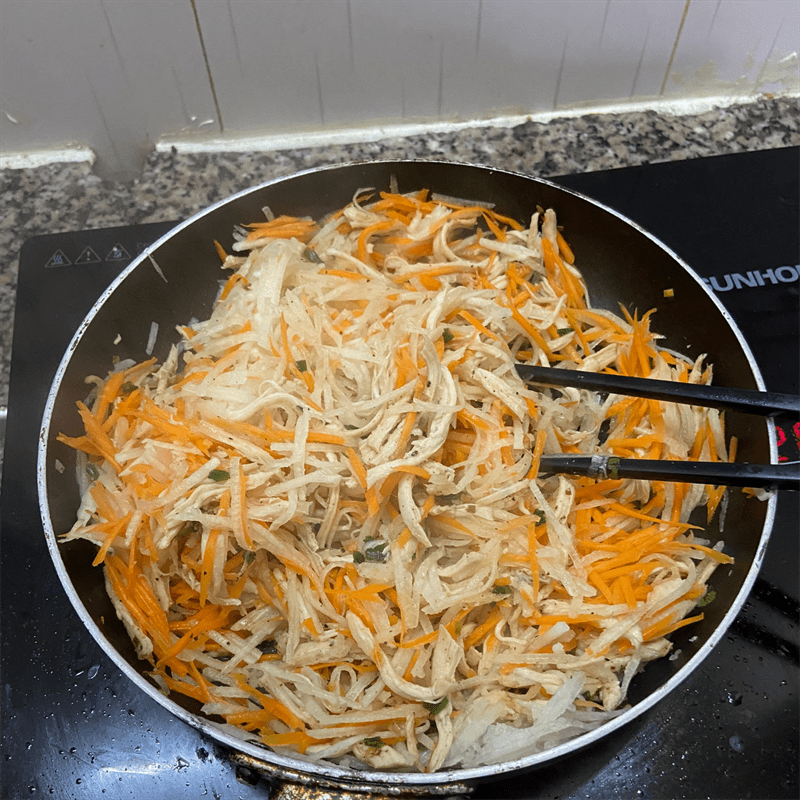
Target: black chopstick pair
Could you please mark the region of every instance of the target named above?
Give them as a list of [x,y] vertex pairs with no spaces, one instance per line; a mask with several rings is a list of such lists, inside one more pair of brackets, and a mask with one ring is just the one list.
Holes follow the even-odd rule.
[[[539,470],[543,474],[567,473],[603,478],[626,478],[737,486],[758,488],[800,490],[800,462],[784,462],[777,464],[762,464],[634,459],[603,455],[547,455],[542,457]],[[527,382],[545,386],[585,388],[592,391],[643,397],[656,400],[732,410],[764,416],[785,415],[800,419],[800,397],[787,394],[691,384],[563,369],[516,364],[517,373]]]

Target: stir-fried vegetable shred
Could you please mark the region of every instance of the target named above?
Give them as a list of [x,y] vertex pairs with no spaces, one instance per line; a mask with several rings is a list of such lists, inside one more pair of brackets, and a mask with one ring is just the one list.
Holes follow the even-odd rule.
[[576,477],[536,477],[543,453],[602,453],[642,458],[728,459],[722,422],[715,410],[574,390],[535,392],[516,376],[514,361],[690,382],[710,382],[710,368],[660,348],[650,317],[595,310],[551,209],[535,215],[526,227],[486,207],[434,196],[361,191],[350,205],[320,222],[272,214],[245,230],[222,266],[231,271],[209,320],[179,328],[183,340],[164,363],[119,364],[79,409],[87,433],[63,440],[84,453],[90,470],[77,522],[65,537],[93,540],[114,606],[162,690],[189,695],[239,736],[314,759],[358,760],[374,767],[424,770],[489,763],[536,752],[586,731],[620,712],[631,677],[647,662],[669,653],[668,633],[703,616],[693,612],[717,563],[731,561],[687,523],[692,510],[707,504],[709,520],[723,495],[721,487]]

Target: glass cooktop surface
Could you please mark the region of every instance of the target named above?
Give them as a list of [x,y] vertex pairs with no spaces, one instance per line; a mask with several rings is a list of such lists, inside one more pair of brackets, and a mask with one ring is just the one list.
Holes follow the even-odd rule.
[[[2,732],[0,797],[72,797],[269,798],[278,794],[265,780],[232,765],[224,748],[176,718],[134,686],[105,655],[81,623],[60,585],[46,548],[36,497],[36,442],[49,384],[72,334],[103,289],[145,247],[172,227],[172,222],[40,236],[28,241],[21,251],[2,489],[0,607],[2,614]],[[796,798],[798,794],[798,729],[800,689],[798,658],[798,497],[793,491],[779,497],[777,518],[763,568],[746,605],[714,651],[686,681],[647,713],[566,761],[527,774],[478,785],[475,798]],[[770,390],[798,393],[798,280],[800,276],[798,189],[800,150],[791,148],[559,177],[553,181],[604,202],[653,233],[698,271],[732,314],[751,346]],[[800,427],[795,421],[776,421],[780,458],[797,460]]]

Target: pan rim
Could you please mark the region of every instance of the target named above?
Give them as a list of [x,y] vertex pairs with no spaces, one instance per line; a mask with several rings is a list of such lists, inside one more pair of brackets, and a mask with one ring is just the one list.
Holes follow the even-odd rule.
[[[242,190],[203,209],[177,225],[141,252],[102,293],[78,327],[63,355],[50,387],[40,428],[37,452],[37,490],[41,517],[48,549],[60,580],[76,612],[97,643],[126,676],[153,699],[177,717],[234,751],[241,751],[260,761],[265,761],[279,773],[281,769],[314,775],[345,786],[365,782],[372,786],[411,786],[432,788],[437,785],[468,784],[497,777],[500,769],[505,773],[530,769],[561,758],[590,745],[642,715],[681,684],[713,650],[743,606],[761,567],[773,526],[777,503],[777,493],[770,494],[758,546],[741,586],[728,610],[709,637],[692,657],[672,676],[659,687],[637,703],[595,729],[547,750],[509,761],[500,761],[478,767],[452,768],[433,773],[373,771],[360,771],[283,755],[235,737],[203,717],[193,714],[163,694],[128,663],[109,642],[87,610],[76,590],[64,563],[49,513],[47,471],[46,466],[52,415],[62,382],[73,355],[90,325],[108,299],[132,271],[142,266],[162,245],[181,231],[222,207],[265,188],[313,174],[377,165],[435,164],[506,175],[543,185],[573,196],[614,216],[646,238],[663,251],[689,275],[713,303],[738,339],[756,385],[763,391],[766,386],[751,349],[730,313],[694,269],[660,239],[623,214],[595,199],[546,179],[496,167],[435,159],[388,159],[355,161],[310,168],[268,180]],[[774,427],[766,425],[771,463],[777,463],[777,442]]]

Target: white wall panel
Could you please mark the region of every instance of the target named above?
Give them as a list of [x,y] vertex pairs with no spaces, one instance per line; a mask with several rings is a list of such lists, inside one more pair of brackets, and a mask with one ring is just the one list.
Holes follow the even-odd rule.
[[[107,152],[115,145],[109,128],[116,120],[104,120],[87,55],[86,39],[93,42],[93,58],[98,69],[108,75],[114,74],[118,81],[118,92],[124,87],[123,74],[112,50],[99,47],[109,42],[103,19],[95,13],[97,4],[92,0],[58,3],[13,0],[0,5],[0,134],[4,150],[21,149],[84,139],[90,141],[97,148]],[[126,116],[124,107],[119,118],[124,123]]]
[[299,125],[304,129],[324,122],[318,73],[329,71],[341,76],[350,66],[349,39],[346,0],[195,0],[225,130],[249,130],[255,128],[286,130]]
[[274,0],[263,2],[243,0],[195,0],[226,130],[265,128],[280,130],[302,127],[354,125],[371,119],[399,119],[410,116],[437,117],[441,111],[440,65],[457,71],[465,37],[471,42],[470,58],[474,58],[479,1],[475,0],[399,0],[390,3],[373,0]]
[[190,3],[179,0],[0,0],[0,143],[5,152],[60,145],[72,141],[89,143],[96,151],[106,174],[131,174],[142,161],[153,141],[162,134],[192,124],[190,117],[195,114],[197,123],[216,116]]
[[673,94],[747,93],[756,90],[763,91],[781,87],[770,81],[777,71],[789,75],[798,76],[797,60],[782,69],[777,68],[776,62],[800,48],[800,2],[792,0],[692,0],[667,82],[666,92]]
[[598,25],[594,18],[591,29],[582,28],[582,38],[574,37],[571,31],[558,101],[563,104],[590,102],[594,99],[609,99],[658,95],[680,24],[684,3],[670,0],[610,0],[606,5],[603,24]]
[[359,97],[366,97],[379,112],[376,117],[401,119],[448,116],[458,113],[474,113],[455,100],[456,87],[462,83],[466,89],[470,84],[463,72],[465,65],[475,62],[479,6],[478,0],[400,0],[391,4],[366,0],[350,0],[353,40],[353,91],[343,92],[341,83],[332,76],[327,76],[326,87],[336,96],[335,117],[344,121],[357,119]]
[[[470,72],[467,85],[472,90],[465,99],[470,103],[480,102],[481,97],[495,113],[504,110],[522,113],[530,109],[552,108],[565,37],[569,26],[569,20],[574,18],[572,2],[565,2],[562,17],[554,1],[531,3],[524,0],[484,0],[482,4],[477,59]],[[595,7],[602,9],[602,3],[586,3],[586,9],[591,12]]]
[[780,74],[798,81],[797,59],[776,67],[778,59],[800,48],[800,2],[793,0],[547,0],[0,0],[0,152],[10,152],[77,141],[95,148],[105,174],[132,171],[157,137],[184,132],[235,134],[313,132],[406,121],[458,121],[658,96],[732,95],[781,88]]
[[165,129],[176,130],[183,126],[194,128],[208,121],[211,129],[220,130],[192,8],[188,0],[99,0],[98,4],[105,13],[112,45],[118,54],[128,89],[148,135],[155,138]]

